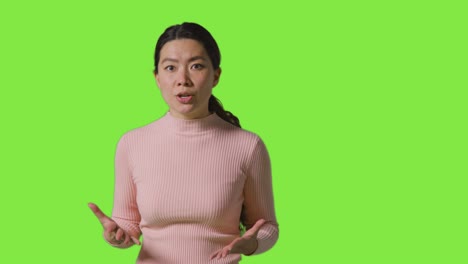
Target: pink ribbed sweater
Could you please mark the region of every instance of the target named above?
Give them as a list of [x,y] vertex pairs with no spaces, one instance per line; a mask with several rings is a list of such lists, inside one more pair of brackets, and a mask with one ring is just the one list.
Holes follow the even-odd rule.
[[178,119],[168,114],[150,124],[126,133],[120,140],[117,147],[115,165],[116,172],[114,205],[112,217],[124,230],[142,231],[143,241],[137,263],[144,264],[172,264],[239,263],[240,254],[232,254],[223,259],[209,261],[210,255],[233,241],[239,234],[239,223],[242,207],[244,207],[244,221],[249,229],[261,217],[267,221],[258,234],[258,247],[254,254],[259,254],[271,248],[278,239],[278,226],[276,220],[273,201],[270,161],[266,148],[261,139],[254,134],[231,125],[214,114],[201,119],[191,120]]

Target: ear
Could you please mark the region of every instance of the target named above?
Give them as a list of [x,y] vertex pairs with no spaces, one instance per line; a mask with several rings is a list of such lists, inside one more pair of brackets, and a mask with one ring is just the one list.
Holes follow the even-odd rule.
[[159,89],[160,86],[159,81],[159,75],[155,72],[153,72],[154,77],[156,81],[156,83]]
[[214,74],[214,78],[213,87],[214,87],[218,84],[221,73],[221,68],[219,68],[215,70]]

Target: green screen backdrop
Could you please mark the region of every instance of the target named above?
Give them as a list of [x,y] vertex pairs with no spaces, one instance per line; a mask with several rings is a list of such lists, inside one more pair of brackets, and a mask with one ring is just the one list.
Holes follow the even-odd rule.
[[267,145],[272,160],[275,201],[281,237],[273,249],[261,255],[244,258],[243,263],[392,264],[411,263],[468,263],[467,171],[467,7],[463,1],[108,1],[1,1],[0,6],[0,56],[1,164],[0,191],[2,233],[0,263],[134,263],[139,248],[120,250],[108,246],[102,238],[100,225],[86,205],[94,201],[107,213],[111,213],[113,193],[113,161],[117,140],[128,130],[148,124],[168,111],[152,78],[152,56],[157,37],[168,26],[186,21],[199,22],[213,34],[221,49],[223,75],[214,92],[228,109],[239,117],[244,128],[260,135]]

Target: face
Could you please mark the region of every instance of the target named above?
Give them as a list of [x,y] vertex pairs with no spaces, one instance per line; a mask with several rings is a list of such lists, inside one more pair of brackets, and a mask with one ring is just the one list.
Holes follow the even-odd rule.
[[209,115],[208,106],[208,102],[212,92],[213,87],[217,84],[221,73],[220,69],[214,70],[209,57],[202,44],[195,40],[189,39],[179,39],[167,42],[162,48],[160,52],[160,59],[158,63],[158,73],[155,74],[157,84],[172,116],[185,119],[196,119],[205,117]]

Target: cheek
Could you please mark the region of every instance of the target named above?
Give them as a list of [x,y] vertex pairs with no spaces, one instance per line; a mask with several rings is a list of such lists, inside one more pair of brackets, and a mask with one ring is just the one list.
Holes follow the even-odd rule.
[[171,75],[166,73],[167,72],[162,72],[156,77],[156,81],[158,85],[158,86],[167,87],[172,80],[172,76]]
[[166,86],[163,78],[157,78],[156,81],[157,86],[161,89]]
[[171,93],[171,89],[167,82],[164,82],[166,81],[160,79],[157,83],[157,85],[160,91],[162,96],[165,98]]
[[160,88],[161,94],[165,100],[167,100],[171,97],[172,93],[170,89],[164,88]]
[[202,76],[199,80],[203,85],[203,87],[206,87],[211,88],[214,84],[214,79],[210,76]]

